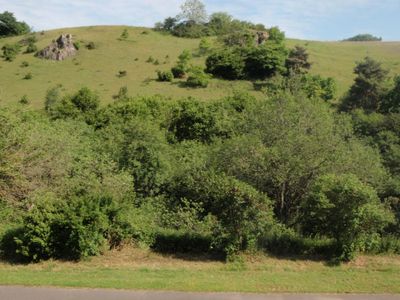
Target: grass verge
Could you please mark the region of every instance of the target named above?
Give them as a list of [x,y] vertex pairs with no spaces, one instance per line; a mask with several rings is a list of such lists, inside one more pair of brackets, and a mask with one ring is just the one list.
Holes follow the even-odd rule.
[[400,293],[400,256],[362,256],[352,263],[336,266],[329,266],[324,262],[319,261],[273,258],[261,255],[244,257],[243,262],[227,264],[219,261],[214,261],[204,257],[182,257],[159,255],[150,251],[134,249],[125,249],[121,251],[110,251],[103,256],[79,263],[47,261],[38,264],[22,265],[13,265],[6,263],[0,263],[0,285],[7,285],[50,286],[102,288],[168,290],[182,291],[247,292],[346,293]]

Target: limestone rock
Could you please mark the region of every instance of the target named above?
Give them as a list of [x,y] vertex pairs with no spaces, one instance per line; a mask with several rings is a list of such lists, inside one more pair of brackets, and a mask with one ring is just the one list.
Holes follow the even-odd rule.
[[67,35],[62,34],[58,39],[53,41],[50,45],[45,48],[37,53],[36,55],[41,58],[53,60],[61,61],[69,57],[76,55],[77,51],[77,50],[73,44],[72,35],[70,34],[65,34]]

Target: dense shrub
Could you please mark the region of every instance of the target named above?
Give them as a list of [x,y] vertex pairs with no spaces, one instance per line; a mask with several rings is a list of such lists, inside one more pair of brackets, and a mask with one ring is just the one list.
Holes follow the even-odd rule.
[[251,187],[231,177],[209,171],[201,172],[196,170],[189,174],[184,174],[178,178],[174,179],[172,184],[168,189],[174,205],[179,205],[179,202],[185,199],[190,202],[199,204],[203,209],[202,217],[204,217],[210,214],[216,217],[218,222],[213,232],[213,247],[230,255],[239,250],[255,247],[258,236],[269,228],[273,222],[269,199]]
[[244,70],[245,64],[239,49],[228,49],[216,51],[206,58],[206,71],[217,77],[232,80],[239,79],[243,78],[244,74]]
[[174,78],[183,78],[185,77],[187,68],[185,66],[179,65],[177,65],[171,68],[171,73],[172,73]]
[[171,230],[164,230],[157,233],[155,239],[152,249],[159,252],[166,253],[207,253],[212,251],[212,240],[211,236],[207,236],[199,233],[183,231]]
[[363,247],[363,236],[375,234],[383,229],[389,223],[393,221],[393,217],[390,212],[386,210],[380,202],[378,197],[374,189],[361,183],[354,175],[350,175],[336,176],[328,175],[321,178],[315,183],[310,195],[303,204],[303,218],[304,230],[309,233],[316,234],[324,234],[331,238],[334,238],[337,243],[336,256],[341,260],[351,260],[354,256],[356,251]]
[[16,43],[18,44],[7,44],[5,45],[1,48],[3,52],[3,56],[6,61],[10,61],[10,62],[14,60],[18,54],[20,52],[21,48],[20,44]]
[[18,22],[13,13],[6,11],[2,12],[4,13],[0,13],[0,37],[11,36],[21,35],[24,34],[29,33],[31,29],[30,29],[29,25],[24,22]]
[[157,71],[158,81],[165,82],[169,82],[173,81],[174,75],[171,71]]
[[26,50],[25,53],[34,53],[38,51],[38,49],[36,45],[32,43],[28,43],[30,44],[28,45]]
[[209,75],[205,73],[201,67],[192,67],[189,73],[188,78],[186,82],[186,86],[195,88],[199,87],[201,88],[205,88],[208,86],[209,82]]
[[91,41],[86,44],[86,48],[89,50],[93,50],[97,48],[96,44],[92,41]]
[[49,195],[35,201],[33,208],[24,217],[22,226],[16,231],[10,231],[8,235],[14,234],[15,245],[10,245],[10,238],[6,236],[7,244],[4,250],[7,257],[14,254],[6,252],[15,250],[15,254],[25,261],[36,261],[53,258],[77,260],[86,257],[100,254],[102,250],[106,249],[107,242],[115,245],[131,235],[129,224],[124,223],[120,216],[123,208],[116,203],[111,197],[94,197],[90,196],[74,198],[64,202]]

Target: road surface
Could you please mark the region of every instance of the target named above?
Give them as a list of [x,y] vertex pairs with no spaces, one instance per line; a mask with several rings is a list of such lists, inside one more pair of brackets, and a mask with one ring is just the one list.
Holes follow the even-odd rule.
[[3,300],[400,300],[400,295],[344,295],[290,294],[250,294],[228,293],[191,293],[177,292],[155,291],[137,291],[115,290],[91,289],[76,289],[39,287],[0,286],[0,299]]

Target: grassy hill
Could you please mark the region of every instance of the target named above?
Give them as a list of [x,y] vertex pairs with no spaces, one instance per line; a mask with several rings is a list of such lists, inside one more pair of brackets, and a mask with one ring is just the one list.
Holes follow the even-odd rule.
[[[130,95],[146,95],[159,94],[176,97],[182,97],[191,96],[203,99],[217,98],[230,93],[235,89],[242,88],[255,94],[260,93],[253,90],[253,85],[248,81],[232,82],[214,79],[207,89],[193,89],[182,87],[179,82],[169,83],[156,82],[156,70],[165,70],[173,66],[179,54],[185,49],[196,51],[200,40],[178,38],[151,31],[145,28],[114,26],[94,26],[90,27],[59,29],[37,34],[38,38],[37,46],[41,50],[62,33],[71,33],[76,41],[81,41],[82,44],[92,41],[97,45],[96,49],[89,50],[82,46],[78,56],[62,62],[47,61],[36,58],[31,54],[21,54],[12,62],[0,61],[0,105],[17,102],[25,93],[31,101],[31,105],[38,108],[42,107],[46,90],[61,83],[65,92],[72,92],[85,85],[98,92],[104,104],[112,101],[112,96],[117,93],[120,87],[127,86]],[[367,55],[371,56],[383,62],[385,67],[389,68],[393,74],[400,73],[400,42],[383,43],[379,42],[320,42],[293,40],[287,40],[289,48],[297,44],[305,46],[310,54],[310,58],[313,63],[312,73],[333,77],[338,81],[339,95],[343,94],[352,83],[354,63]],[[4,44],[20,41],[21,37],[0,39],[0,49]],[[125,41],[118,40],[124,28],[128,28],[129,38]],[[204,64],[204,57],[195,57],[192,63],[200,65]],[[159,65],[146,62],[150,56],[159,61]],[[29,80],[23,79],[27,73],[31,73],[34,77]],[[123,77],[117,76],[120,71],[127,71],[127,75]],[[20,67],[23,61],[29,62],[29,67]]]

